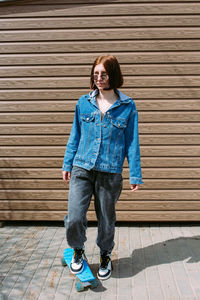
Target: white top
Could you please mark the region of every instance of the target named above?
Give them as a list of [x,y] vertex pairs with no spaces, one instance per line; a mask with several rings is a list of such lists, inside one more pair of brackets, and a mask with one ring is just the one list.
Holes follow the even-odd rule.
[[96,98],[96,101],[98,106],[101,113],[101,119],[102,121],[103,117],[108,109],[113,105],[116,100],[116,99],[111,100],[113,101],[102,100],[98,100],[98,98]]

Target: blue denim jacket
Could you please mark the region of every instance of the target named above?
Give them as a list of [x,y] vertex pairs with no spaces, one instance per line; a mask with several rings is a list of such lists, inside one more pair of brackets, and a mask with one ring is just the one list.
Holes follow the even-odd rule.
[[71,133],[66,148],[63,165],[63,170],[70,172],[73,165],[81,167],[89,170],[93,169],[104,172],[115,173],[122,173],[123,165],[125,157],[126,156],[128,160],[130,175],[130,184],[143,184],[142,180],[139,143],[138,126],[138,113],[134,101],[118,90],[117,91],[119,97],[116,101],[106,112],[102,120],[100,111],[96,102],[96,97],[98,93],[98,89],[86,95],[82,95],[76,105],[74,121],[72,126]]

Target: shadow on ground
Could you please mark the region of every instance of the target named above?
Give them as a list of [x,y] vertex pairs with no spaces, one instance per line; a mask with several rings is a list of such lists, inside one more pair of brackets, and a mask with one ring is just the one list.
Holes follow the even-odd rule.
[[179,261],[183,261],[187,260],[186,263],[194,263],[200,261],[200,236],[194,236],[192,237],[183,237],[172,239],[162,242],[148,246],[143,248],[135,249],[130,257],[127,257],[113,260],[113,265],[114,269],[112,273],[112,277],[119,278],[126,278],[131,277],[137,274],[147,268],[150,267],[162,264],[168,264]]

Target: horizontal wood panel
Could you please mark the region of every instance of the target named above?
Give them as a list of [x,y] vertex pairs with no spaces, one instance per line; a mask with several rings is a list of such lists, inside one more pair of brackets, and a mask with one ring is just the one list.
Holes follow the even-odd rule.
[[22,29],[46,29],[77,28],[99,28],[118,27],[122,28],[137,27],[145,27],[176,26],[200,26],[200,20],[198,15],[194,16],[187,15],[167,16],[150,16],[145,16],[111,16],[108,18],[103,16],[101,17],[95,16],[97,17],[78,17],[80,18],[69,17],[67,18],[63,17],[55,18],[57,17],[45,18],[37,18],[37,23],[35,18],[26,18],[20,19],[16,18],[0,19],[0,26],[1,30]]
[[[0,175],[2,179],[14,179],[18,178],[23,179],[30,179],[28,178],[35,179],[43,178],[46,179],[58,179],[62,178],[62,172],[61,168],[57,169],[47,168],[48,169],[20,168],[13,168],[12,166],[8,166],[11,168],[0,168]],[[169,179],[200,179],[200,168],[179,168],[176,167],[172,168],[143,168],[142,173],[144,179],[160,179],[164,178]],[[129,170],[124,168],[123,173],[123,177],[127,179],[129,178]]]
[[[157,221],[162,222],[167,221],[184,221],[188,222],[193,221],[200,221],[200,211],[184,211],[180,210],[176,211],[133,211],[129,210],[127,211],[117,211],[116,213],[117,217],[117,221],[123,221],[127,222],[127,219],[130,223],[130,220],[135,221]],[[24,211],[26,210],[18,211],[9,211],[11,210],[4,211],[0,210],[0,218],[2,221],[5,220],[45,220],[51,221],[56,220],[62,221],[65,215],[66,215],[66,211],[58,211],[52,210],[42,211],[38,211],[37,214],[33,211]],[[96,217],[95,212],[89,211],[86,218],[90,221],[96,221]]]
[[[62,100],[77,100],[81,95],[89,93],[89,88],[87,89],[62,89],[58,90],[54,89],[32,89],[18,90],[16,89],[12,90],[6,89],[8,90],[0,90],[0,100],[8,100],[8,101],[15,100],[25,100],[26,102],[30,102],[27,100],[57,100],[55,101]],[[181,87],[183,88],[145,88],[123,89],[120,90],[127,95],[128,95],[134,99],[160,99],[160,104],[156,102],[158,110],[158,106],[163,104],[164,99],[171,99],[176,100],[177,98],[182,101],[185,99],[190,99],[183,104],[189,103],[188,106],[191,103],[196,104],[199,110],[199,102],[195,102],[197,101],[191,102],[196,99],[200,100],[200,88],[187,88]],[[33,111],[40,111],[38,106],[34,105]],[[149,105],[149,109],[147,110],[151,110]],[[170,110],[170,107],[167,108]],[[10,109],[12,110],[12,106]],[[0,104],[3,102],[1,101]]]
[[44,157],[25,157],[19,158],[13,157],[0,157],[0,168],[4,168],[8,167],[19,168],[17,167],[24,168],[33,168],[37,167],[44,168],[55,168],[53,167],[59,168],[61,167],[63,162],[63,158],[55,157],[48,157],[48,159],[47,159]]
[[[60,179],[14,179],[16,178],[10,179],[1,179],[0,182],[0,189],[38,189],[49,189],[49,193],[53,189],[64,189],[68,190],[68,184],[66,184],[62,179],[60,174]],[[188,189],[186,190],[195,189],[199,189],[200,183],[200,179],[145,179],[145,183],[142,185],[142,189],[152,190],[153,189],[161,190],[164,189],[171,189],[173,186],[173,189]],[[124,179],[123,182],[123,188],[126,189],[130,189],[129,179]]]
[[176,39],[183,38],[181,39],[192,38],[200,38],[199,28],[183,27],[185,28],[179,27],[173,28],[154,28],[153,29],[147,28],[131,28],[121,29],[117,28],[101,29],[97,28],[93,29],[68,29],[34,30],[29,31],[27,30],[16,30],[12,31],[10,30],[0,31],[0,42],[17,41],[35,41],[66,40],[97,40],[95,39],[104,40],[115,40],[119,38],[123,40],[132,39],[147,39],[151,36],[155,39]]
[[[63,157],[48,157],[48,160],[44,157],[0,157],[0,168],[56,168],[61,168],[63,161]],[[170,167],[174,168],[191,167],[189,168],[196,167],[194,168],[200,167],[200,157],[146,157],[142,157],[141,164],[143,168]],[[128,163],[125,158],[124,167],[128,167]]]
[[[158,123],[153,124],[147,123],[142,123],[144,124],[140,124],[139,127],[140,133],[151,133],[149,134],[156,133],[164,133],[166,134],[171,133],[175,134],[182,133],[188,134],[189,133],[193,134],[196,133],[200,133],[200,124],[195,123],[189,124],[191,123],[179,123],[175,124],[171,123],[166,124]],[[193,126],[193,130],[192,128]]]
[[[10,0],[13,2],[6,1],[0,2],[1,6],[6,6],[13,5],[13,3],[16,5],[29,5],[29,7],[40,4],[40,6],[44,7],[46,5],[53,4],[55,5],[55,1],[53,0],[46,0],[44,4],[44,1],[42,0]],[[104,0],[60,0],[56,2],[56,4],[71,4],[75,5],[80,4],[105,4],[105,3],[110,4],[115,3],[113,4],[120,3],[124,3],[124,0],[109,0],[105,2]],[[126,3],[137,3],[143,4],[147,3],[152,3],[152,0],[126,0]],[[176,3],[183,2],[188,2],[188,0],[182,0],[184,1],[178,0],[164,0],[161,2],[166,3],[174,2]],[[160,0],[155,0],[154,3],[160,3]],[[193,0],[192,3],[197,2],[199,1],[197,0]]]
[[[72,78],[68,77],[62,78],[64,77],[50,78],[39,77],[35,78],[6,78],[0,79],[0,88],[5,89],[34,88],[88,88],[89,83],[90,79],[89,77],[83,78],[85,77],[80,77]],[[175,87],[179,86],[182,87],[199,87],[200,83],[200,76],[194,76],[126,76],[124,79],[124,87],[128,88],[135,87]]]
[[[55,1],[53,0],[44,1],[40,0],[12,0],[12,2],[6,1],[4,1],[0,3],[1,7],[5,6],[8,7],[9,5],[13,5],[13,3],[16,5],[31,5],[28,7],[33,7],[33,5],[38,5],[38,4],[43,7],[44,7],[44,5],[54,4],[55,6]],[[64,0],[60,0],[56,2],[57,5],[64,4],[73,4],[77,5],[82,4],[80,5],[87,4],[106,4],[104,3],[110,4],[115,3],[113,4],[120,3],[124,3],[124,0],[109,0],[105,2],[106,1],[98,0],[70,0],[72,1]],[[134,0],[136,1],[130,0],[126,0],[126,3],[132,3],[141,4],[152,3],[152,0]],[[165,0],[161,2],[163,3],[167,3],[174,2],[178,4],[180,2],[185,3],[183,2],[188,2],[188,0],[182,0],[184,1],[178,0]],[[155,0],[154,3],[160,3],[160,0]],[[199,2],[199,0],[193,0],[192,3]]]
[[173,146],[175,145],[163,146],[157,146],[149,145],[147,146],[141,146],[141,156],[158,156],[156,157],[163,156],[167,156],[165,157],[172,156],[199,156],[200,152],[200,150],[199,146],[186,146],[180,145]]
[[[20,101],[14,101],[7,99],[9,101],[1,101],[0,104],[0,108],[1,112],[12,112],[29,111],[34,114],[34,112],[36,112],[45,111],[46,113],[49,111],[55,112],[56,111],[64,112],[64,111],[68,112],[71,111],[74,113],[77,100],[72,101],[68,100],[61,101],[57,100],[53,101],[31,101],[26,100]],[[199,104],[200,106],[200,101],[197,101],[197,105]]]
[[63,4],[45,5],[42,10],[41,5],[34,5],[30,7],[29,5],[17,6],[2,6],[0,12],[0,17],[32,17],[36,16],[39,17],[43,16],[45,17],[52,16],[56,17],[57,16],[94,16],[104,16],[137,15],[150,15],[185,14],[191,14],[195,15],[200,13],[200,3],[182,3],[181,5],[174,3],[146,3],[142,4],[138,3],[124,3],[114,4],[116,3],[108,4],[88,4],[82,5],[80,10],[80,5],[76,4]]
[[[16,147],[12,146],[2,146],[0,149],[0,156],[12,156],[10,157],[17,156],[42,156],[46,157],[57,156],[63,156],[65,151],[65,147],[63,146],[20,146]],[[169,156],[181,156],[185,157],[190,156],[197,156],[198,158],[200,151],[200,146],[191,146],[179,145],[173,146],[175,145],[167,146],[151,146],[147,145],[149,146],[141,146],[141,156],[151,156],[155,157],[164,156],[168,157]]]
[[187,134],[177,135],[175,134],[171,135],[165,134],[167,135],[147,135],[144,134],[140,135],[140,145],[193,145],[197,144],[196,145],[200,144],[200,135],[190,135],[192,134],[185,135]]
[[[18,113],[12,112],[14,113],[0,113],[1,123],[68,123],[73,122],[74,116],[74,112],[34,112],[30,112]],[[139,111],[139,123],[162,122],[164,123],[169,122],[200,122],[200,112],[178,111],[174,112],[161,112],[163,111],[155,112],[151,112]],[[169,138],[173,138],[171,135]],[[200,107],[200,100],[199,105]],[[0,106],[1,109],[1,103]],[[74,108],[74,103],[73,106]],[[187,135],[186,138],[187,140]],[[60,138],[62,137],[57,137]]]
[[[105,40],[104,42],[94,40],[92,41],[54,41],[50,42],[46,41],[35,42],[13,42],[5,43],[7,42],[0,43],[0,53],[4,54],[6,53],[10,54],[14,53],[18,54],[19,53],[61,53],[65,52],[66,53],[70,52],[77,53],[94,52],[98,52],[100,48],[102,52],[109,52],[112,48],[116,51],[181,51],[200,51],[200,43],[199,39],[185,39],[174,40],[176,39],[168,40],[138,40],[126,40],[114,41],[116,40],[109,41]],[[89,72],[85,73],[89,75]],[[167,66],[162,66],[165,67],[167,68]],[[80,75],[80,72],[77,74]],[[187,71],[187,65],[186,68]]]
[[0,124],[0,130],[1,134],[42,134],[40,133],[47,134],[66,134],[66,135],[70,133],[71,125],[61,124],[19,124],[15,125],[15,127],[11,124],[3,125],[5,124]]
[[[16,77],[35,77],[50,76],[48,75],[55,76],[72,76],[89,76],[91,70],[91,66],[86,65],[80,66],[82,65],[72,65],[50,66],[44,65],[46,66],[12,66],[0,67],[0,77],[13,77],[13,75]],[[129,76],[146,75],[198,75],[200,74],[200,64],[149,64],[122,64],[121,69],[124,76],[129,75]],[[15,49],[15,45],[12,45],[12,49]]]
[[[56,2],[58,4],[86,4],[95,3],[104,4],[106,1],[98,0],[60,0]],[[23,2],[27,5],[35,5],[37,4],[44,5],[44,1],[42,0],[15,0],[18,2]],[[152,1],[153,0],[126,0],[126,3],[152,3]],[[177,3],[182,2],[188,2],[188,0],[164,0],[161,2],[166,3],[173,2]],[[106,3],[110,3],[108,4],[115,3],[124,3],[124,0],[108,0]],[[46,4],[55,4],[55,2],[54,0],[46,0],[45,3]],[[153,2],[156,3],[160,3],[160,0],[154,0]],[[200,1],[198,0],[192,0],[193,3],[196,2]],[[6,3],[9,4],[9,2]]]
[[[134,193],[130,190],[123,190],[121,194],[120,198],[128,200],[130,199],[135,200],[158,200],[162,199],[162,201],[167,200],[188,200],[188,201],[192,200],[196,200],[200,199],[200,190],[142,190],[142,189]],[[68,195],[65,190],[51,190],[51,192],[48,190],[15,190],[11,189],[13,190],[8,190],[4,191],[0,190],[0,199],[7,200],[43,200],[66,200]]]
[[[0,124],[0,132],[5,135],[10,134],[20,134],[18,135],[25,134],[43,134],[41,133],[48,134],[61,134],[65,135],[70,134],[71,128],[71,124],[53,124],[47,123],[49,124],[16,124],[15,127],[11,124]],[[171,134],[169,133],[178,134],[200,134],[200,123],[165,123],[167,124],[159,123],[143,123],[139,125],[139,130],[140,134]]]
[[[92,64],[96,58],[97,54],[89,53],[82,53],[81,55],[76,53],[70,54],[58,53],[60,54],[2,54],[0,57],[0,65],[6,66],[7,65],[56,65],[63,65],[70,64],[68,65],[81,64]],[[118,59],[120,64],[131,63],[143,64],[148,63],[200,63],[200,52],[196,51],[191,52],[183,51],[173,51],[165,53],[166,52],[158,52],[126,52],[121,53],[119,52],[113,53]]]
[[[115,3],[113,4],[120,3],[124,3],[124,1],[125,0],[107,0],[106,2],[102,0],[64,0],[60,0],[56,2],[58,4],[94,4],[92,3],[99,4],[97,3],[102,4],[109,3],[107,4]],[[37,4],[44,5],[44,1],[42,0],[16,0],[17,2],[21,1],[22,2],[24,1],[26,5],[35,5]],[[137,3],[143,4],[148,3],[152,3],[152,0],[126,0],[125,2],[128,3]],[[182,0],[184,1],[178,0],[163,0],[162,3],[168,3],[173,2],[178,3],[180,2],[185,3],[183,2],[188,2],[188,0]],[[45,3],[46,4],[55,4],[55,2],[54,0],[46,0]],[[153,3],[160,3],[160,0],[154,0]],[[197,2],[199,1],[197,0],[192,0],[192,3]],[[8,2],[7,3],[8,5]]]
[[[35,116],[35,112],[45,112],[41,117],[41,121],[43,115],[48,116],[48,112],[70,112],[74,113],[75,107],[77,100],[72,101],[68,100],[58,101],[60,100],[44,101],[40,101],[42,100],[36,101],[31,100],[23,101],[15,101],[12,100],[8,101],[0,101],[0,108],[1,112],[8,112],[8,117],[12,111],[12,116],[14,112],[30,112]],[[180,99],[158,100],[138,100],[134,99],[138,111],[168,111],[171,116],[171,111],[199,111],[200,107],[200,99],[178,100]],[[15,116],[18,114],[16,113]],[[140,112],[139,117],[140,117]],[[2,118],[3,121],[3,116]]]
[[[185,211],[189,210],[200,211],[200,201],[181,201],[183,200],[177,201],[147,201],[143,200],[137,201],[125,201],[119,200],[116,205],[116,211],[125,211],[129,210],[134,211],[158,211],[156,210],[164,211],[166,210],[171,211],[175,211],[180,210]],[[28,200],[30,201],[18,200],[14,200],[10,201],[6,200],[2,200],[0,203],[0,210],[35,210],[37,214],[37,212],[41,210],[60,210],[67,211],[67,201],[36,201]],[[94,202],[92,201],[90,205],[89,211],[94,210]]]
[[[186,157],[188,158],[180,157],[142,157],[141,164],[143,168],[160,167],[170,167],[174,168],[185,167],[196,167],[196,168],[200,166],[200,157]],[[128,164],[127,161],[125,159],[125,165],[127,168]]]
[[[14,136],[13,135],[9,136],[1,136],[0,134],[0,145],[3,146],[18,146],[22,145],[26,146],[30,145],[53,146],[53,145],[57,146],[62,145],[60,146],[65,146],[67,142],[68,138],[68,135],[67,137],[62,135],[56,136],[58,135],[52,136],[44,136],[40,135],[22,136],[18,135]],[[144,135],[144,134],[140,136],[140,145],[196,145],[200,145],[200,136],[199,134],[195,135],[188,134],[188,135],[183,134],[181,135]]]
[[[183,97],[179,100],[177,99],[173,99],[165,100],[165,98],[167,94],[166,90],[163,90],[163,96],[164,97],[159,100],[154,100],[150,99],[147,101],[148,100],[138,99],[138,100],[133,97],[138,111],[146,110],[151,111],[167,111],[167,112],[175,110],[179,111],[183,111],[187,110],[188,111],[199,110],[200,105],[200,101],[197,99],[192,99],[184,100]],[[196,91],[191,91],[193,95],[196,94],[196,95],[200,92]],[[188,93],[190,89],[185,89],[186,95],[188,90]],[[167,91],[170,93],[170,90]],[[139,117],[140,119],[140,115],[139,113]],[[182,87],[181,89],[178,90],[182,90]],[[173,93],[172,90],[171,93]]]
[[[74,112],[29,112],[22,113],[18,112],[20,113],[0,113],[1,123],[50,123],[54,122],[56,123],[73,122],[74,116]],[[195,118],[195,114],[194,112],[194,116]],[[0,107],[1,109],[1,104]]]
[[57,146],[60,145],[65,146],[67,141],[66,137],[60,136],[43,136],[45,137],[39,136],[0,136],[0,145],[4,146],[5,145],[11,145],[15,146],[24,145],[28,146],[29,145],[53,145]]

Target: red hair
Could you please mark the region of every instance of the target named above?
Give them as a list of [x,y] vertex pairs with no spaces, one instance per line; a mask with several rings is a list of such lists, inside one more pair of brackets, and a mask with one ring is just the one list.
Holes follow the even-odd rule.
[[109,77],[109,89],[115,89],[121,87],[123,84],[123,76],[121,72],[120,66],[116,57],[111,55],[101,55],[97,57],[94,62],[91,70],[90,85],[91,89],[95,90],[97,88],[95,84],[93,79],[94,69],[98,64],[103,64],[104,67]]

